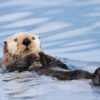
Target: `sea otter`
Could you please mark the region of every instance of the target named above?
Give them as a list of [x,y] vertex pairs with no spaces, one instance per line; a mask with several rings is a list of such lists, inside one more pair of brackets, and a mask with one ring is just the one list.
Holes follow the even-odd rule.
[[1,67],[6,66],[6,67],[10,72],[15,71],[20,71],[18,72],[27,71],[34,71],[39,75],[46,75],[54,77],[60,80],[65,80],[82,79],[92,79],[93,84],[96,85],[100,85],[100,68],[99,68],[93,73],[87,72],[89,71],[80,70],[76,70],[72,71],[68,70],[68,66],[61,61],[51,56],[46,54],[42,48],[39,37],[35,35],[31,34],[27,32],[22,32],[15,34],[15,35],[8,38],[4,41],[3,52],[4,53],[3,56],[1,63]]

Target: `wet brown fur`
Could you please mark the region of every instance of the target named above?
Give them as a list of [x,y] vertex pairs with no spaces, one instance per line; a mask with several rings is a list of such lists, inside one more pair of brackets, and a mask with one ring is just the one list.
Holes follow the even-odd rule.
[[[60,60],[56,59],[55,58],[45,54],[41,52],[39,54],[40,58],[36,58],[38,57],[34,54],[31,54],[24,57],[20,59],[15,61],[10,64],[7,65],[7,69],[12,72],[13,71],[20,71],[18,72],[27,71],[34,71],[39,75],[45,75],[52,76],[58,79],[62,80],[66,80],[81,79],[90,79],[92,75],[92,74],[86,71],[80,70],[70,71],[66,69],[68,69],[67,65],[66,65],[62,62]],[[40,62],[42,66],[39,66],[37,63],[37,66],[30,68],[31,63],[32,64],[34,65],[35,62],[38,63]],[[55,69],[59,68],[62,70],[57,70]]]

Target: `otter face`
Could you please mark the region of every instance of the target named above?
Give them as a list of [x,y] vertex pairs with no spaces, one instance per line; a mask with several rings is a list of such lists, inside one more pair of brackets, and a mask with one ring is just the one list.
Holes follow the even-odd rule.
[[7,51],[9,54],[14,55],[22,55],[20,56],[25,55],[31,53],[36,53],[40,51],[41,51],[41,46],[39,38],[37,35],[33,35],[28,33],[29,32],[21,32],[17,34],[6,39],[4,43],[6,45]]

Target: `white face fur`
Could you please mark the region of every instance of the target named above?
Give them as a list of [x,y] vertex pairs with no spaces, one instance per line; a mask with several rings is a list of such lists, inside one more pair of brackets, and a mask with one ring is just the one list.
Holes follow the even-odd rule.
[[[41,51],[42,50],[39,38],[37,35],[34,35],[27,32],[22,32],[15,34],[15,35],[10,37],[5,40],[7,44],[7,51],[12,55],[25,55],[31,53],[36,53]],[[29,39],[30,43],[28,46],[24,45],[23,42],[25,38]]]

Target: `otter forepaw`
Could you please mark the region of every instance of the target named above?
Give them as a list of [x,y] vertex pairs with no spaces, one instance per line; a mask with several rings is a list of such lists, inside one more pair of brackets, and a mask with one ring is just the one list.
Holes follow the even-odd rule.
[[46,56],[43,52],[39,52],[38,55],[39,53],[41,63],[44,65],[48,64]]
[[23,58],[26,59],[35,59],[39,58],[38,55],[34,54],[36,53],[31,53],[29,54],[24,56]]
[[96,71],[93,73],[92,78],[91,78],[94,85],[100,85],[100,66],[97,70],[96,68]]

